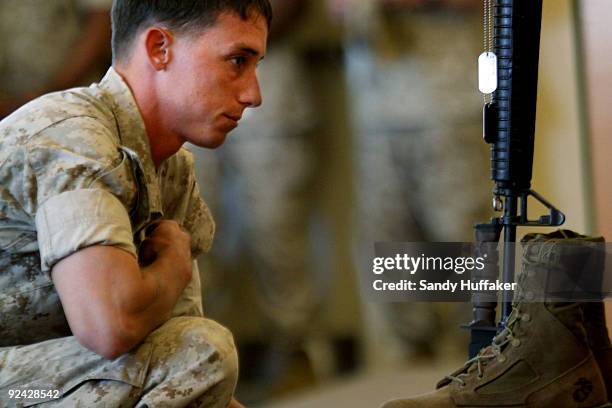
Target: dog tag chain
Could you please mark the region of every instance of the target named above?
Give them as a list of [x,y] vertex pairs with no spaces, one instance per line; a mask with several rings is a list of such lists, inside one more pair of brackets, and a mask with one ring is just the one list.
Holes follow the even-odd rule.
[[497,58],[493,50],[493,26],[492,22],[493,16],[493,0],[484,0],[484,52],[478,57],[478,66],[479,88],[480,92],[484,94],[484,100],[485,104],[491,103],[492,94],[497,88]]

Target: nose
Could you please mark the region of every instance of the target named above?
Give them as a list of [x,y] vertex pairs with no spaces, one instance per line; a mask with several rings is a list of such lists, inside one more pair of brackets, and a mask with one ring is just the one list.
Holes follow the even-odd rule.
[[247,80],[239,98],[241,103],[249,107],[259,107],[262,103],[262,98],[259,84],[258,79],[256,73],[254,73]]

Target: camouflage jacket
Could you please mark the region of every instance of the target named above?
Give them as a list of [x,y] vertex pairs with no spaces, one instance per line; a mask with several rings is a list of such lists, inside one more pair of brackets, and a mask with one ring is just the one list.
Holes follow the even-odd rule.
[[[114,245],[137,256],[139,239],[144,226],[156,215],[175,220],[192,235],[192,256],[209,250],[214,232],[214,223],[207,207],[200,197],[194,174],[192,154],[183,149],[168,159],[156,170],[152,159],[143,121],[128,86],[112,67],[99,84],[46,95],[25,105],[0,123],[0,346],[27,344],[71,334],[49,272],[58,261],[85,247],[93,245]],[[202,315],[199,277],[196,268],[193,279],[176,306],[174,315]]]

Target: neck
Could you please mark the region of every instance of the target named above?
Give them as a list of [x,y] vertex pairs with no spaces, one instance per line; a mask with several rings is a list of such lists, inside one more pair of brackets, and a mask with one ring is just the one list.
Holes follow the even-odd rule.
[[151,86],[153,79],[144,73],[120,66],[115,66],[115,70],[121,75],[131,89],[133,95],[137,106],[143,119],[150,148],[151,158],[157,170],[165,160],[177,152],[181,147],[183,142],[178,135],[169,130],[169,127],[164,125],[163,120],[163,112],[161,112],[155,87]]

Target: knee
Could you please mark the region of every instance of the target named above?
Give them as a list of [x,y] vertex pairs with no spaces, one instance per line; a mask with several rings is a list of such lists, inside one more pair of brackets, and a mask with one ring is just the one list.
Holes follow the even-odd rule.
[[224,374],[224,378],[231,379],[235,384],[238,374],[238,361],[237,352],[232,333],[227,328],[212,320],[206,319],[202,319],[201,328],[202,334],[210,344],[214,350],[207,359],[207,362],[212,363],[218,359],[220,360],[220,368]]
[[236,349],[231,332],[223,326],[212,320],[200,317],[176,317],[171,319],[162,326],[157,339],[152,339],[156,344],[156,349],[167,356],[172,355],[167,360],[177,360],[184,369],[188,365],[193,376],[212,376],[219,381],[234,387],[237,381],[238,371],[238,361]]
[[213,366],[219,375],[225,382],[236,383],[238,375],[238,362],[237,353],[232,334],[229,330],[213,320],[199,317],[189,317],[189,322],[188,327],[183,333],[182,338],[182,342],[195,350],[196,358],[199,362],[201,366]]

